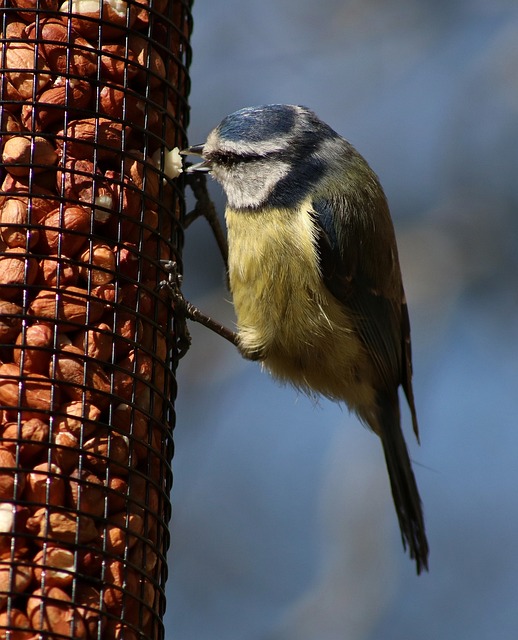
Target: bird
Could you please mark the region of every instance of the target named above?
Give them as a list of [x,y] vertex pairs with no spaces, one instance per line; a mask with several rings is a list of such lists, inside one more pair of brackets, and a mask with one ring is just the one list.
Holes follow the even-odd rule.
[[347,405],[381,440],[403,544],[416,564],[417,575],[428,568],[429,551],[421,500],[401,425],[399,387],[404,391],[415,435],[419,442],[418,422],[412,385],[412,363],[409,316],[403,286],[395,233],[387,201],[378,177],[354,147],[309,109],[301,105],[270,104],[243,108],[225,117],[209,134],[204,143],[182,150],[182,154],[201,156],[201,161],[188,167],[187,173],[207,172],[221,185],[227,200],[225,215],[228,244],[228,280],[238,323],[234,341],[244,357],[258,361],[278,381],[289,384],[313,397],[323,396]]

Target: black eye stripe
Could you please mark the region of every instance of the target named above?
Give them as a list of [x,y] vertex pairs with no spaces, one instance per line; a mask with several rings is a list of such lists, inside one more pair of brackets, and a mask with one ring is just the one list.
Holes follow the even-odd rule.
[[242,155],[230,153],[215,152],[210,154],[207,159],[217,164],[225,166],[232,166],[239,163],[244,163],[253,162],[264,158],[264,156],[254,155]]

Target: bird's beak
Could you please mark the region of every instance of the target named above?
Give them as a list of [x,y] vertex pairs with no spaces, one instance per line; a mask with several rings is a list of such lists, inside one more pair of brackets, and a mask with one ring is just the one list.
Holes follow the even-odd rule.
[[[186,174],[198,172],[202,173],[206,173],[211,171],[212,167],[211,161],[207,160],[195,164],[188,167],[185,171]],[[187,148],[180,151],[180,155],[192,155],[203,156],[204,144],[199,144]]]

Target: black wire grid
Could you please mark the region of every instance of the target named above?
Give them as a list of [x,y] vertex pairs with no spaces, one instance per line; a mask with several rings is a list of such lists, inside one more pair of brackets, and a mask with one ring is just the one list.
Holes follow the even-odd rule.
[[180,259],[183,196],[168,167],[170,149],[185,146],[188,109],[191,15],[191,0],[8,0],[0,7],[0,128],[2,159],[0,170],[0,639],[72,638],[77,639],[164,639],[165,588],[172,477],[176,341],[170,302],[160,283],[166,277],[161,260]]

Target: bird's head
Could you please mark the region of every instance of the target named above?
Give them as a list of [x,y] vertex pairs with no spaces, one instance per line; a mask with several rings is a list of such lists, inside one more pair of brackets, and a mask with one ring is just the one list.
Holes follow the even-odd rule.
[[210,132],[205,143],[188,148],[182,153],[202,156],[203,162],[190,167],[186,172],[209,171],[222,186],[227,196],[229,206],[236,209],[257,209],[265,206],[290,208],[303,199],[311,188],[325,173],[330,154],[336,153],[342,139],[310,110],[302,106],[275,104],[242,109],[224,118],[220,124]]

